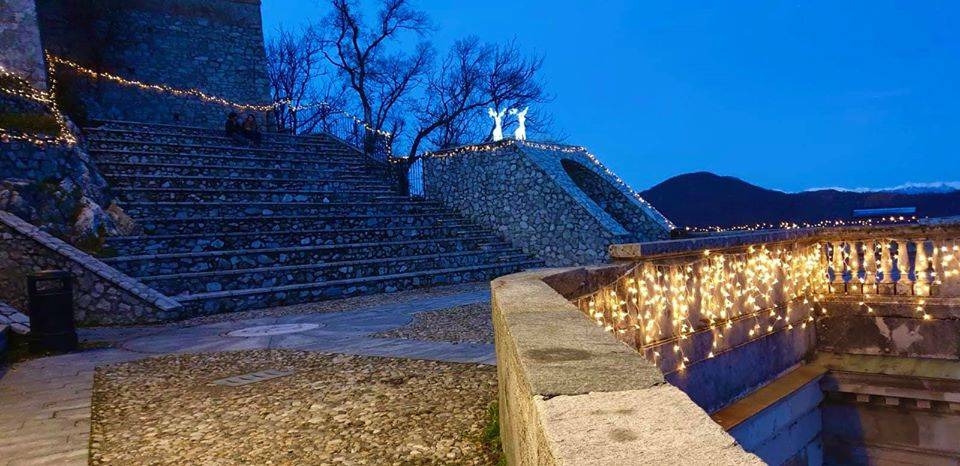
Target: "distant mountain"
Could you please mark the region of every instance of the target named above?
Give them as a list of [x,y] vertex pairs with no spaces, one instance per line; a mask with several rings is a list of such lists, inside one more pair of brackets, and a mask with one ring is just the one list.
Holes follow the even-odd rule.
[[788,193],[762,188],[733,177],[721,176],[706,172],[696,172],[673,177],[640,194],[677,225],[690,227],[729,226],[760,223],[801,222],[815,223],[822,220],[851,219],[854,209],[897,207],[917,207],[917,215],[931,217],[960,215],[960,190],[922,191],[923,186],[904,186],[891,191],[873,192],[844,191],[837,189],[824,189],[795,193]]

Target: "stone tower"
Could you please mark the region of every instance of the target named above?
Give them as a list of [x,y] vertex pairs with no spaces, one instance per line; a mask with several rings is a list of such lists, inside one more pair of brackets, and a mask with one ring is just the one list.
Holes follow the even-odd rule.
[[[236,102],[263,104],[270,102],[259,0],[37,0],[36,4],[42,40],[48,51],[91,69],[146,83],[166,85],[177,88],[192,88]],[[221,124],[226,109],[220,105],[203,103],[194,98],[168,96],[152,91],[119,85],[103,79],[98,80],[61,67],[56,74],[58,89],[65,97],[64,110],[80,119],[115,119],[208,126]]]

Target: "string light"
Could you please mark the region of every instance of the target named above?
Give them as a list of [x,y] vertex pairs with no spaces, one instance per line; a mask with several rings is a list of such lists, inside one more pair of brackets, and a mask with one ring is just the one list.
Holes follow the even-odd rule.
[[473,153],[493,152],[498,150],[516,145],[541,150],[568,153],[580,153],[584,155],[618,185],[627,192],[659,223],[669,230],[674,230],[676,226],[611,170],[604,165],[597,157],[582,146],[576,146],[553,144],[511,139],[505,139],[496,142],[463,146],[447,150],[422,153],[419,158],[441,158]]
[[125,78],[106,72],[98,72],[82,66],[70,60],[59,57],[48,55],[48,61],[56,65],[61,65],[70,69],[76,73],[94,79],[105,79],[124,86],[137,88],[141,90],[152,91],[180,97],[192,97],[208,103],[216,104],[244,111],[268,112],[286,107],[293,112],[298,112],[306,109],[323,107],[333,109],[335,113],[343,114],[367,130],[385,137],[390,137],[392,133],[375,128],[362,119],[344,110],[337,109],[326,102],[319,102],[293,106],[291,99],[285,99],[269,104],[250,104],[237,102],[206,93],[196,88],[187,89],[177,88],[163,84],[151,84]]
[[[13,81],[16,87],[0,87],[0,92],[8,95],[33,101],[42,104],[53,117],[58,127],[58,132],[54,135],[32,134],[0,128],[0,142],[7,143],[14,140],[22,141],[41,146],[48,144],[63,144],[69,146],[75,145],[76,141],[55,101],[55,87],[56,83],[52,76],[49,79],[49,91],[44,91],[36,88],[26,79],[0,66],[0,76],[5,80]],[[48,71],[52,71],[52,66],[48,62]]]
[[[587,316],[661,366],[665,373],[678,372],[760,338],[784,331],[804,330],[819,317],[831,316],[824,299],[828,293],[863,295],[859,305],[868,315],[876,313],[867,301],[876,294],[895,294],[916,297],[916,314],[923,321],[931,321],[934,317],[925,310],[926,299],[945,277],[960,276],[960,246],[954,241],[935,239],[870,238],[862,240],[801,241],[748,246],[745,251],[726,253],[707,251],[690,256],[688,261],[651,259],[640,261],[613,283],[574,301]],[[701,344],[687,343],[694,335],[712,332],[712,345],[707,349]],[[916,248],[913,265],[906,250],[911,242]],[[745,336],[735,338],[734,323],[738,324]],[[695,360],[687,349],[695,350],[701,357]],[[668,346],[673,349],[664,353],[658,349]],[[895,282],[891,279],[895,273],[900,278]]]

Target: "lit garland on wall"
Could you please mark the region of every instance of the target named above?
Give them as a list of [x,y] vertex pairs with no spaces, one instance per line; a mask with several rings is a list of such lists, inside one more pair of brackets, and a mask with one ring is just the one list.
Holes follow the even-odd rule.
[[[745,252],[721,254],[704,251],[701,257],[682,262],[675,259],[641,261],[614,283],[575,301],[578,307],[599,325],[638,350],[667,373],[679,371],[755,340],[783,331],[804,330],[818,317],[828,316],[828,311],[822,303],[827,294],[861,296],[860,307],[869,315],[875,312],[869,303],[873,296],[908,296],[914,299],[916,317],[926,322],[934,319],[925,309],[927,298],[948,279],[954,290],[960,277],[960,247],[955,240],[885,238],[827,241],[816,244],[798,242],[784,246],[750,246]],[[712,332],[712,341],[696,343],[694,336]]]
[[655,207],[644,199],[616,174],[600,162],[598,158],[582,146],[574,146],[544,143],[511,139],[505,139],[496,142],[463,146],[453,149],[434,152],[426,152],[419,156],[423,158],[438,158],[449,157],[472,153],[493,152],[510,146],[519,145],[541,150],[569,153],[581,153],[585,156],[614,181],[643,207],[647,212],[652,214],[656,220],[670,230],[676,229],[675,225],[658,211]]
[[[41,146],[48,144],[64,144],[69,146],[76,143],[76,139],[68,127],[65,119],[55,102],[55,81],[53,77],[49,76],[49,91],[44,91],[36,88],[26,79],[0,66],[0,77],[14,82],[17,87],[0,87],[0,93],[36,102],[44,106],[53,117],[58,127],[58,135],[43,135],[31,134],[0,128],[0,142],[9,142],[13,140],[22,141]],[[48,60],[48,69],[52,68]]]
[[0,76],[16,83],[18,87],[0,87],[0,93],[45,104],[55,118],[60,129],[59,134],[55,136],[33,135],[0,128],[0,141],[20,140],[39,145],[53,143],[76,144],[76,139],[68,129],[65,118],[56,106],[56,83],[55,72],[57,66],[65,67],[80,75],[95,79],[104,79],[120,85],[178,97],[195,98],[203,102],[215,104],[243,111],[270,111],[286,107],[293,112],[297,112],[312,108],[325,108],[332,109],[334,113],[343,115],[353,120],[358,125],[373,133],[389,139],[392,133],[372,127],[362,119],[344,110],[338,109],[326,102],[320,102],[294,106],[289,99],[276,102],[272,104],[248,104],[236,102],[206,93],[198,89],[182,89],[162,84],[151,84],[128,79],[110,73],[94,71],[69,60],[45,52],[48,69],[49,91],[45,91],[34,88],[25,78],[0,67]]
[[92,79],[105,79],[120,85],[180,97],[191,97],[207,103],[215,104],[243,111],[265,112],[287,107],[290,111],[297,112],[312,108],[324,107],[333,109],[335,113],[343,114],[367,130],[386,137],[390,137],[391,133],[373,127],[360,118],[348,112],[335,108],[326,102],[320,102],[294,106],[289,99],[280,100],[271,104],[249,104],[236,102],[217,96],[206,93],[196,88],[186,89],[177,88],[163,84],[151,84],[125,78],[106,72],[98,72],[82,66],[72,61],[59,57],[48,55],[48,62],[66,67],[76,73]]
[[[649,261],[640,262],[614,284],[578,300],[579,307],[599,325],[631,344],[658,364],[673,364],[672,370],[683,370],[693,364],[714,357],[739,345],[781,330],[805,329],[812,320],[812,314],[796,319],[794,310],[803,307],[815,310],[827,286],[823,266],[825,260],[820,246],[794,244],[770,250],[765,246],[747,248],[747,252],[732,254],[715,254],[705,250],[701,258],[685,263],[656,263]],[[711,346],[703,359],[691,360],[690,348],[692,336],[707,332],[713,333]],[[735,330],[734,324],[748,319],[755,320],[747,331],[740,323]],[[670,346],[665,355],[658,348]],[[746,335],[737,336],[737,331],[745,331]]]

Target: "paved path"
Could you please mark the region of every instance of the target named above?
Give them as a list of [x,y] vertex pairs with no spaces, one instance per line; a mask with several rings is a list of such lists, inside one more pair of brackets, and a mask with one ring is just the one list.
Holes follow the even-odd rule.
[[[493,344],[457,343],[375,338],[368,335],[408,324],[415,313],[489,300],[487,288],[444,296],[429,296],[400,303],[371,306],[356,310],[252,319],[185,327],[139,327],[82,329],[79,336],[85,340],[113,342],[116,348],[36,359],[19,364],[0,376],[0,465],[86,464],[88,456],[91,395],[94,368],[101,365],[172,353],[197,353],[270,348],[318,351],[365,355],[495,364]],[[229,332],[250,327],[276,324],[316,324],[316,328],[298,333],[271,336],[241,337],[227,336]]]

